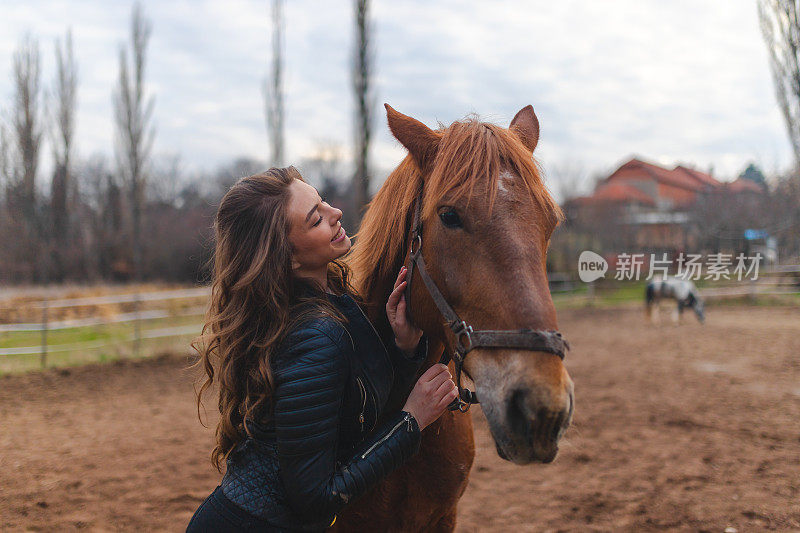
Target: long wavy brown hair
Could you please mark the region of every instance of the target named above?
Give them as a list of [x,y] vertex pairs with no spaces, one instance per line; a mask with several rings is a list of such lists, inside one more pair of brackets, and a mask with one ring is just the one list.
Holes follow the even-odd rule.
[[[198,417],[204,393],[213,385],[217,385],[220,416],[216,430],[216,444],[211,455],[212,464],[219,470],[237,444],[249,434],[247,420],[265,421],[271,416],[273,384],[270,360],[289,331],[315,316],[327,315],[341,321],[345,319],[326,298],[323,288],[313,280],[293,276],[291,266],[292,248],[288,238],[290,223],[288,215],[289,187],[294,179],[303,180],[300,174],[294,167],[270,169],[263,173],[239,179],[222,198],[214,223],[215,251],[212,259],[211,298],[202,333],[191,345],[200,355],[197,365],[202,369],[202,384],[197,392]],[[328,290],[338,294],[355,292],[349,284],[349,268],[336,260],[328,265]]]

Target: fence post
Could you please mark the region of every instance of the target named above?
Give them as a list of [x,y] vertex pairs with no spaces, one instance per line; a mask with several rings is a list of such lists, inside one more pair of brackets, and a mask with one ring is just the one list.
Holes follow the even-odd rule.
[[751,278],[749,281],[749,290],[748,299],[751,303],[755,303],[757,300],[757,295],[758,291],[757,289],[756,280]]
[[141,303],[140,294],[137,286],[135,294],[135,300],[134,304],[135,308],[134,337],[134,357],[138,358],[140,355],[141,327],[141,315],[140,311]]
[[41,368],[46,368],[47,350],[48,317],[48,301],[46,297],[42,303],[41,345],[41,354],[40,356]]

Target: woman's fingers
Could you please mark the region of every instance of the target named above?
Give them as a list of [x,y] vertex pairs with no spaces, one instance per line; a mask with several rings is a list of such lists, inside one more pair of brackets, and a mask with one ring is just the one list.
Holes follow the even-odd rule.
[[444,413],[447,407],[458,395],[457,387],[453,382],[449,371],[446,365],[438,363],[428,368],[418,381],[411,392],[404,408],[416,417],[422,429],[426,427]]
[[443,396],[438,405],[440,409],[444,410],[459,396],[457,388],[454,383],[452,389]]
[[451,376],[448,371],[446,372],[442,372],[438,374],[431,379],[428,384],[429,390],[433,391],[437,391],[441,385],[451,380]]
[[400,284],[396,285],[391,294],[390,293],[390,298],[394,297],[398,297],[403,294],[403,291],[406,285],[406,281],[402,281]]
[[387,301],[387,309],[392,308],[390,309],[395,309],[397,306],[403,293],[403,290],[405,286],[405,282],[402,282],[400,285],[396,286],[390,295]]
[[444,411],[452,402],[452,401],[458,397],[458,390],[454,382],[450,378],[441,383],[434,393],[434,397],[437,401],[437,409]]
[[403,282],[395,288],[390,295],[387,301],[387,310],[396,313],[396,320],[402,324],[406,323],[404,314],[399,312],[400,303],[403,301],[403,296],[406,283]]
[[442,382],[436,390],[435,395],[441,397],[443,397],[453,390],[458,389],[452,379],[449,379]]
[[400,283],[405,279],[407,272],[407,270],[405,266],[403,266],[400,271],[393,288],[397,288]]
[[449,372],[447,366],[441,363],[436,363],[429,368],[419,379],[420,382],[428,382],[441,373],[446,372],[449,378]]

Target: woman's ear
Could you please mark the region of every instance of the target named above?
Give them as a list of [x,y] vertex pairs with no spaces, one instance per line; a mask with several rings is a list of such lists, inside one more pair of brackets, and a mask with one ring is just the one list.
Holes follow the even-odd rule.
[[293,259],[291,261],[291,266],[292,270],[296,270],[300,268],[300,263],[299,263]]

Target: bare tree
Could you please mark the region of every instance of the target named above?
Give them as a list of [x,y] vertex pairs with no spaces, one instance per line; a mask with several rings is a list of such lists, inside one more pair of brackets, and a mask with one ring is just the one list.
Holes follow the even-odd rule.
[[51,212],[54,273],[57,279],[62,279],[65,273],[64,252],[70,248],[69,236],[70,232],[70,202],[75,186],[72,182],[72,174],[71,161],[72,157],[77,89],[77,70],[74,59],[71,30],[68,30],[63,48],[59,39],[55,44],[56,65],[57,69],[54,89],[51,98],[54,116],[52,138],[54,166],[51,191]]
[[283,42],[282,33],[283,29],[282,6],[282,0],[272,0],[272,57],[271,74],[264,79],[263,90],[265,101],[265,114],[267,130],[270,143],[270,162],[272,166],[279,167],[283,166],[284,156],[284,113],[282,81]]
[[369,149],[371,138],[374,97],[371,84],[373,71],[373,59],[371,39],[371,26],[369,22],[369,0],[355,0],[356,34],[353,73],[353,84],[356,106],[356,119],[355,130],[356,144],[354,184],[355,202],[353,213],[360,219],[363,210],[370,199],[369,190]]
[[42,134],[42,120],[39,108],[40,102],[40,59],[38,42],[29,35],[23,39],[14,55],[13,65],[15,92],[12,118],[14,141],[11,155],[14,193],[15,198],[31,230],[36,227],[36,179],[39,161],[39,152]]
[[8,131],[0,116],[0,201],[0,208],[4,207],[5,200],[6,200],[9,187],[13,178],[13,173],[10,152],[10,141]]
[[550,174],[554,179],[556,190],[562,203],[575,198],[584,193],[588,180],[586,170],[581,162],[573,158],[566,158],[552,165]]
[[299,166],[304,177],[319,190],[320,195],[332,206],[339,208],[343,211],[342,225],[347,229],[354,231],[358,222],[358,218],[352,207],[352,191],[353,181],[347,177],[348,172],[343,166],[343,147],[336,140],[317,140],[314,149],[309,156],[301,159]]
[[77,93],[77,68],[74,60],[71,30],[68,29],[63,48],[59,39],[55,44],[56,68],[56,78],[51,98],[54,116],[52,137],[53,156],[55,167],[51,197],[53,216],[53,223],[57,231],[66,233],[67,217],[67,200],[73,186],[71,178],[71,166],[75,120],[75,112]]
[[157,156],[153,165],[153,169],[151,173],[152,178],[148,184],[146,197],[149,202],[160,205],[174,205],[178,201],[180,194],[180,190],[183,184],[183,175],[181,157],[177,154]]
[[758,9],[761,29],[768,51],[778,101],[785,120],[789,137],[794,153],[796,162],[800,167],[800,61],[797,54],[800,49],[800,0],[759,0]]
[[104,267],[112,262],[111,256],[115,252],[116,234],[109,229],[108,218],[121,215],[121,206],[115,205],[110,200],[109,188],[116,179],[104,154],[97,153],[86,159],[79,159],[73,163],[77,197],[80,203],[75,212],[74,227],[77,243],[69,250],[80,258],[80,277],[87,279],[109,279],[109,270]]
[[37,201],[37,176],[43,127],[43,119],[41,111],[40,60],[38,41],[27,34],[20,42],[14,54],[12,75],[14,91],[7,128],[3,126],[0,154],[0,165],[3,176],[7,214],[4,219],[0,240],[3,244],[2,253],[10,268],[7,272],[10,279],[40,280],[46,270],[39,256],[47,257],[41,246],[42,228]]
[[120,69],[118,85],[113,96],[116,124],[116,154],[118,170],[128,188],[127,192],[131,208],[133,241],[133,274],[137,280],[141,278],[142,264],[141,222],[150,153],[154,137],[154,127],[152,123],[152,114],[154,106],[154,97],[145,95],[144,78],[145,73],[147,44],[151,34],[152,25],[144,16],[141,4],[137,2],[133,7],[131,19],[131,42],[130,67],[128,60],[128,51],[124,45],[120,47]]
[[265,162],[249,158],[245,156],[241,156],[228,163],[219,166],[208,180],[213,186],[209,188],[210,195],[220,198],[227,192],[230,187],[236,183],[240,178],[252,175],[264,171],[265,166]]
[[9,265],[14,263],[11,254],[13,241],[10,234],[12,217],[7,206],[7,201],[11,180],[12,172],[10,157],[9,137],[7,129],[0,116],[0,282],[8,281],[9,275]]
[[310,155],[301,159],[299,165],[303,175],[311,184],[318,188],[323,187],[326,182],[337,181],[342,181],[347,178],[342,177],[342,146],[337,141],[328,139],[322,139],[315,142],[313,150]]

